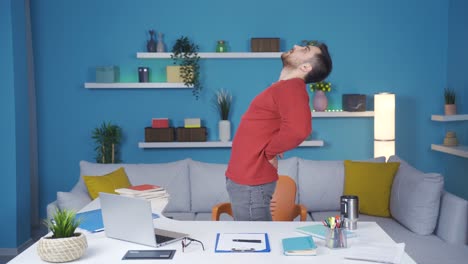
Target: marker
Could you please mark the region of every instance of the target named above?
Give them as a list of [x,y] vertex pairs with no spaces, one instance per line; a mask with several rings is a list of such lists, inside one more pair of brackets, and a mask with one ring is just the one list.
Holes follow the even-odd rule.
[[236,242],[240,242],[255,243],[259,243],[263,242],[261,240],[253,239],[234,239],[231,241]]

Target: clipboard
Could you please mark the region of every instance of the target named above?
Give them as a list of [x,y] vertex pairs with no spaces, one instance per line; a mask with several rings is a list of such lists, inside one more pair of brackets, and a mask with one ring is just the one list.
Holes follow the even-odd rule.
[[[220,234],[222,233],[217,233],[216,237],[215,248],[215,253],[266,253],[271,252],[271,251],[268,234],[266,233],[226,233]],[[254,235],[252,234],[261,235],[265,235],[260,238],[264,239],[265,247],[264,249],[260,249],[256,250],[252,248],[242,249],[243,248],[238,249],[234,248],[228,249],[224,249],[220,248],[222,236],[225,235],[233,235],[237,237],[242,237],[242,235]]]

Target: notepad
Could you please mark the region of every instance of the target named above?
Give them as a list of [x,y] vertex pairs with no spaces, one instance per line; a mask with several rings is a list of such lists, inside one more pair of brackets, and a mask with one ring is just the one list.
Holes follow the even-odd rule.
[[[321,224],[317,224],[313,225],[310,225],[296,228],[296,231],[307,234],[320,239],[325,239],[326,235],[327,227]],[[346,230],[346,235],[348,239],[351,238],[356,237],[356,233],[352,232],[353,231]]]
[[314,242],[311,236],[302,236],[300,237],[296,237],[286,238],[282,240],[283,250],[283,254],[289,256],[299,256],[316,255],[316,249],[317,247]]
[[215,248],[215,252],[220,253],[247,253],[270,252],[270,246],[268,236],[268,234],[264,233],[218,233],[216,239]]

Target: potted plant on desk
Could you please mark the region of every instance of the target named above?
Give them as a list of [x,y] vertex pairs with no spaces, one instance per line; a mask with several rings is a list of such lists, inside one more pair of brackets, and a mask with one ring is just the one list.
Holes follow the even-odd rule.
[[456,96],[455,91],[451,89],[447,88],[444,90],[445,106],[445,115],[456,115],[456,103],[455,105]]
[[80,225],[80,220],[76,218],[76,212],[69,210],[61,210],[57,210],[52,219],[48,219],[44,222],[51,231],[53,235],[48,237],[46,236],[41,238],[38,243],[37,252],[41,259],[48,262],[68,262],[79,258],[83,255],[87,248],[87,243],[86,236],[82,233],[75,233],[76,228]]
[[230,133],[231,127],[229,119],[229,114],[231,109],[232,101],[232,95],[227,91],[222,89],[217,91],[213,99],[213,103],[220,116],[220,120],[218,124],[219,132],[219,137],[220,141],[224,142],[228,142],[231,137]]

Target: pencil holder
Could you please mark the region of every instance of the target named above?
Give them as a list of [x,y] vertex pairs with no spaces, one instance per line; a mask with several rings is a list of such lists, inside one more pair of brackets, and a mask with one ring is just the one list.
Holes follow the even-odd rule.
[[325,242],[326,247],[333,249],[340,248],[347,248],[347,244],[346,229],[344,228],[327,228],[327,230]]

